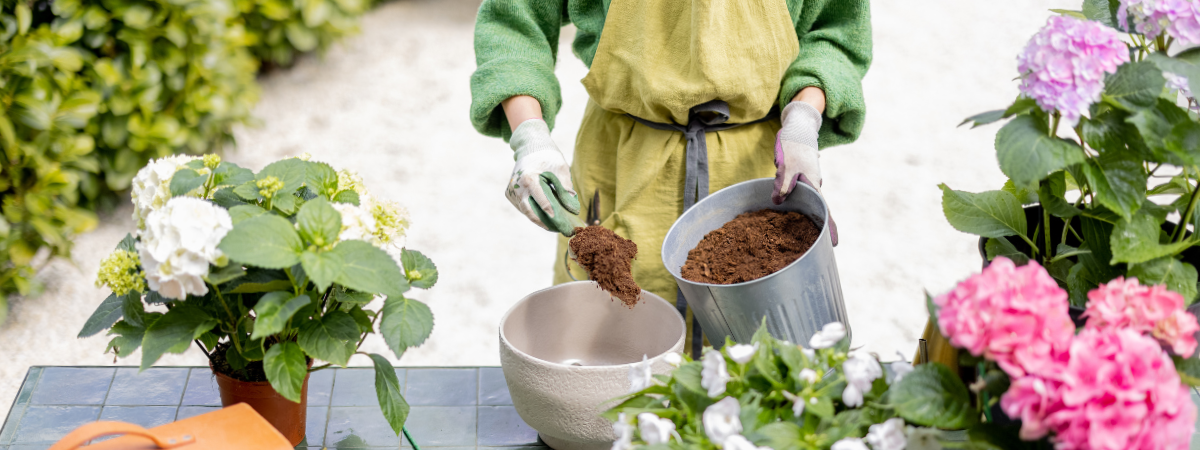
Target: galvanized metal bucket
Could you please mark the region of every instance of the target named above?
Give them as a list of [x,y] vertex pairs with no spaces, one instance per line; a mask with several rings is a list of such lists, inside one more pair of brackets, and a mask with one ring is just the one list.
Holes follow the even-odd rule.
[[[732,337],[735,342],[749,342],[765,316],[768,330],[775,337],[807,346],[809,339],[827,323],[838,321],[849,326],[827,220],[828,210],[823,198],[811,186],[801,183],[782,205],[774,205],[771,200],[774,179],[767,178],[743,182],[723,189],[703,199],[683,214],[669,230],[662,247],[663,262],[674,277],[710,342],[718,348],[724,344],[726,335]],[[680,273],[689,252],[711,231],[719,228],[740,214],[763,209],[801,212],[821,227],[820,237],[810,250],[785,268],[768,276],[747,282],[727,285],[699,283],[684,279]]]

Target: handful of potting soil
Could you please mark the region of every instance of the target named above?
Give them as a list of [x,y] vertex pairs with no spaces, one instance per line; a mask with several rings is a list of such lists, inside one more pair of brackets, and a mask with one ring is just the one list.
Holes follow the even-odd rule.
[[590,278],[599,284],[601,288],[620,300],[628,307],[632,308],[640,299],[641,290],[632,277],[631,268],[632,260],[637,256],[637,246],[633,241],[620,237],[610,230],[598,225],[576,228],[574,235],[569,242],[569,247],[577,262],[590,273]]

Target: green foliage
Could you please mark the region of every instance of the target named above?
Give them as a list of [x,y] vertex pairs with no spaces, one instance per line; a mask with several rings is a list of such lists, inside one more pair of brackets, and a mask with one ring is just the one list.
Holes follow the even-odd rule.
[[296,54],[327,49],[334,41],[357,32],[357,18],[371,6],[371,0],[235,0],[251,42],[251,49],[255,56],[265,62],[282,66],[291,64]]
[[890,400],[895,407],[897,414],[912,423],[944,429],[964,429],[978,422],[978,412],[973,410],[969,392],[958,376],[940,363],[929,363],[917,366],[912,372],[904,376],[890,391]]
[[[412,287],[427,289],[435,284],[439,274],[433,262],[417,251],[376,247],[380,241],[341,240],[342,225],[340,214],[328,197],[337,193],[327,165],[293,158],[271,164],[257,174],[223,161],[216,171],[198,172],[187,168],[179,170],[169,182],[176,194],[215,198],[225,191],[239,197],[224,207],[214,200],[213,207],[226,208],[234,225],[216,245],[226,256],[209,265],[202,293],[190,287],[183,299],[168,298],[154,291],[111,297],[103,301],[79,334],[83,338],[108,328],[112,337],[108,349],[123,358],[141,347],[143,368],[153,365],[164,353],[181,353],[194,343],[215,357],[224,357],[236,376],[252,364],[261,364],[273,388],[287,399],[298,400],[306,373],[335,365],[347,366],[361,343],[376,328],[399,358],[407,348],[421,345],[432,332],[433,316],[426,304],[403,296]],[[390,364],[377,355],[370,355],[378,369],[392,374],[376,376],[382,411],[392,427],[399,431],[409,412]],[[165,304],[167,313],[147,312],[144,304]],[[366,309],[377,296],[388,296],[380,309]],[[254,192],[234,193],[233,186],[256,185]],[[130,235],[118,248],[133,248],[138,241]],[[263,196],[256,181],[266,180],[271,189]],[[328,363],[311,366],[313,360]]]

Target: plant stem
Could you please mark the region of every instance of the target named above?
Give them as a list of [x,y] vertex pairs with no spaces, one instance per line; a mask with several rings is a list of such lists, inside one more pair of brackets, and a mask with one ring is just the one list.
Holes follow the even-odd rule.
[[1050,137],[1057,137],[1057,130],[1060,122],[1061,116],[1058,112],[1055,112],[1052,118],[1051,126],[1049,134]]
[[1060,245],[1066,244],[1069,232],[1071,231],[1071,218],[1064,218],[1064,226],[1062,234],[1060,240]]
[[1155,40],[1156,50],[1162,52],[1166,52],[1167,46],[1164,34],[1160,34]]
[[1042,233],[1044,237],[1045,247],[1044,262],[1047,262],[1053,255],[1053,251],[1050,234],[1050,216],[1048,211],[1043,205],[1042,209],[1043,231]]
[[203,345],[197,338],[194,342],[206,356],[207,357],[211,360],[211,354]]
[[1180,242],[1186,233],[1187,225],[1192,222],[1192,214],[1197,202],[1198,194],[1200,194],[1200,187],[1193,190],[1184,214],[1181,216],[1179,225],[1175,231],[1175,235],[1173,235],[1172,242]]
[[[985,389],[980,392],[981,399],[980,403],[987,422],[993,422],[993,418],[989,406],[990,400],[988,391]],[[986,368],[984,362],[977,363],[978,376],[983,379],[986,373]]]
[[318,366],[313,367],[309,369],[309,373],[314,372],[320,370],[327,369],[325,368],[329,368],[333,365],[330,363],[326,363],[326,364]]
[[[363,334],[360,340],[356,346],[356,348],[360,347],[365,340],[368,334],[369,335],[371,331],[367,331],[369,332]],[[382,309],[372,320],[371,330],[373,331],[375,326],[376,321],[382,314]]]
[[218,299],[229,316],[232,321],[237,321],[237,317],[234,315],[224,299],[219,289],[216,285],[212,285],[214,291]]

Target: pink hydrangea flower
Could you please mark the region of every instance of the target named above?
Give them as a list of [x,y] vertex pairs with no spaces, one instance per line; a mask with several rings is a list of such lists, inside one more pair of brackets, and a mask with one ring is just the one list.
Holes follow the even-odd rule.
[[1134,278],[1118,278],[1089,292],[1086,315],[1088,328],[1126,328],[1150,335],[1167,345],[1178,355],[1191,356],[1198,345],[1194,335],[1200,328],[1196,318],[1184,310],[1184,298],[1179,294],[1168,290],[1163,286],[1143,286]]
[[1065,450],[1082,449],[1114,450],[1123,449],[1187,449],[1197,413],[1186,386],[1182,385],[1169,357],[1155,341],[1131,329],[1085,329],[1071,343],[1068,359],[1058,367],[1014,379],[1011,387],[1001,399],[1001,406],[1007,415],[1022,419],[1021,438],[1038,439],[1052,431],[1056,448]]
[[968,350],[972,354],[996,361],[1001,368],[1015,378],[1054,365],[1056,360],[1064,357],[1075,329],[1068,314],[1068,294],[1062,290],[1044,268],[1033,261],[1019,268],[1009,259],[999,256],[982,272],[965,280],[949,292],[933,300],[939,308],[938,319],[941,330],[955,346]]
[[1100,99],[1106,73],[1114,73],[1119,65],[1129,61],[1128,47],[1121,41],[1119,32],[1100,23],[1064,16],[1053,16],[1047,23],[1029,42],[1018,58],[1018,68],[1022,79],[1020,90],[1024,95],[1037,101],[1040,107],[1047,112],[1059,111],[1066,126],[1073,127],[1093,103]]
[[1183,45],[1192,45],[1200,43],[1200,3],[1193,0],[1120,0],[1120,6],[1118,10],[1118,20],[1123,29],[1127,28],[1131,18],[1135,30],[1149,38],[1155,38],[1164,33],[1174,38]]

